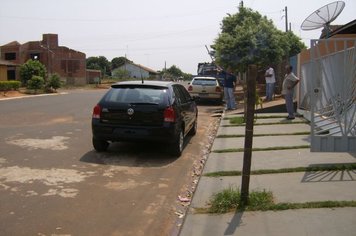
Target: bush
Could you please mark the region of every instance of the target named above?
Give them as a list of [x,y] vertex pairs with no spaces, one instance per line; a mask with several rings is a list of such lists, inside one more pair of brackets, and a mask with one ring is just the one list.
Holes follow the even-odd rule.
[[17,90],[20,88],[21,82],[19,81],[0,81],[0,91],[4,91]]
[[32,76],[32,78],[31,79],[27,81],[27,88],[30,89],[34,89],[35,91],[36,94],[38,89],[43,89],[44,85],[44,83],[45,83],[43,78],[39,76]]
[[55,91],[59,88],[61,87],[61,83],[60,78],[58,74],[55,74],[51,75],[45,87],[46,87],[46,91],[54,92],[53,91],[53,90]]
[[30,59],[25,64],[21,65],[20,70],[20,76],[23,83],[26,87],[28,81],[32,79],[33,76],[39,76],[43,78],[45,77],[46,73],[46,69],[44,65],[39,61]]

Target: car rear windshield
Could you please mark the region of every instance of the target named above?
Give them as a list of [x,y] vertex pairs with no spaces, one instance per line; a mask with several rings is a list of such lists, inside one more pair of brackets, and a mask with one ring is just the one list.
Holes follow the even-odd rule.
[[211,86],[215,86],[216,84],[216,80],[208,79],[194,79],[192,83],[192,85],[200,85]]
[[167,93],[167,88],[161,87],[133,87],[127,86],[129,87],[115,87],[111,89],[105,97],[104,100],[107,102],[131,103],[138,103],[157,104],[161,104],[166,103],[168,98]]

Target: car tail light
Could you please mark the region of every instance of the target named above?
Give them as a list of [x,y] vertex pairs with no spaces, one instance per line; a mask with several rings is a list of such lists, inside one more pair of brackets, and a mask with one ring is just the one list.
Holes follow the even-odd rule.
[[193,91],[193,87],[191,86],[189,86],[188,89],[188,91]]
[[101,113],[101,107],[98,105],[96,105],[93,110],[92,118],[100,119]]
[[217,86],[215,90],[215,91],[219,93],[222,92],[221,87],[219,87]]
[[175,122],[176,120],[175,112],[173,108],[171,107],[167,107],[164,112],[164,121],[167,122]]

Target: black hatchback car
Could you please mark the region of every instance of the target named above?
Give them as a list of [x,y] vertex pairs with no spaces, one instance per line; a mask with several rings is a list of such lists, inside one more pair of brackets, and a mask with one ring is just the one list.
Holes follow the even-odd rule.
[[168,143],[171,153],[176,156],[180,156],[183,149],[184,139],[187,134],[195,134],[197,130],[197,124],[198,110],[195,102],[195,98],[192,98],[184,86],[175,82],[153,81],[127,81],[114,84],[111,87],[94,108],[92,116],[92,142],[96,151],[101,152],[106,151],[111,142],[122,141],[135,142],[144,141]]

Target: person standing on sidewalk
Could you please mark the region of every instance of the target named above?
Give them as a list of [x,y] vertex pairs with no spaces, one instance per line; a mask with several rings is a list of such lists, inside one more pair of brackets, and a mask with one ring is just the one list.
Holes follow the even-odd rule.
[[289,65],[287,65],[286,68],[286,73],[282,86],[282,95],[284,96],[286,104],[286,108],[288,113],[287,119],[291,120],[294,119],[295,119],[294,109],[293,98],[294,92],[294,88],[300,80],[298,77],[296,77],[292,71],[293,69],[293,67]]
[[274,88],[276,80],[275,79],[275,75],[274,70],[270,65],[269,67],[265,72],[266,90],[266,96],[265,101],[272,101],[272,99],[274,92]]
[[226,110],[235,110],[236,108],[236,104],[234,92],[236,87],[236,83],[237,79],[235,75],[233,75],[231,69],[228,69],[226,73],[225,72],[224,83],[224,94],[226,105]]

